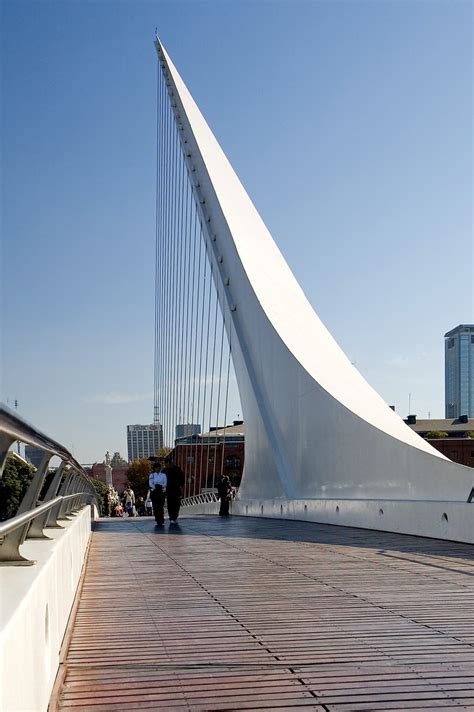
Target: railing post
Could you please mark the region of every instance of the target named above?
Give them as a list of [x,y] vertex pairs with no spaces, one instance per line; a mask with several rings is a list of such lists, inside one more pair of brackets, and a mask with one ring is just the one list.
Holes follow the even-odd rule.
[[[67,501],[62,500],[59,506],[55,507],[54,511],[54,515],[57,521],[65,521],[70,518],[66,515],[67,505]],[[67,472],[65,475],[59,490],[58,495],[63,497],[68,495],[71,487],[72,476],[70,472]]]
[[84,483],[85,478],[83,476],[80,472],[76,472],[76,476],[77,476],[75,489],[78,490],[76,496],[72,500],[71,509],[71,513],[75,514],[82,508],[82,504]]
[[[49,510],[32,521],[30,528],[27,535],[27,539],[38,539],[49,538],[44,534],[43,529],[47,526],[58,528],[63,528],[55,522],[52,525],[48,524],[52,510]],[[65,463],[62,461],[55,474],[50,484],[43,500],[44,503],[54,498],[59,487]]]
[[[52,455],[52,454],[44,451],[41,463],[21,504],[18,510],[18,514],[33,508],[37,506],[39,496],[44,483],[45,478]],[[39,539],[49,539],[42,530],[38,531],[35,527],[34,519],[27,528],[22,543],[26,538]]]
[[9,448],[15,440],[12,436],[6,433],[0,433],[0,479],[2,476],[8,454]]
[[[33,565],[35,561],[26,559],[19,552],[19,547],[25,542],[30,525],[30,521],[14,531],[4,536],[0,549],[0,565],[12,564],[17,565]],[[41,463],[18,509],[17,514],[20,514],[36,507],[38,497],[42,487],[46,471],[50,460],[52,456],[50,452],[44,452]],[[48,538],[43,535],[41,538]]]
[[[68,519],[70,515],[74,515],[76,507],[76,503],[78,498],[77,496],[69,498],[65,502],[64,514]],[[69,480],[68,494],[74,494],[78,483],[80,479],[80,475],[76,470],[72,470],[70,475]]]
[[[60,510],[64,502],[60,501],[50,510],[45,527],[50,528],[63,528],[58,522],[60,515]],[[64,470],[67,463],[62,461],[54,478],[58,477],[58,481],[56,491],[56,496],[60,496],[64,494],[65,484]]]

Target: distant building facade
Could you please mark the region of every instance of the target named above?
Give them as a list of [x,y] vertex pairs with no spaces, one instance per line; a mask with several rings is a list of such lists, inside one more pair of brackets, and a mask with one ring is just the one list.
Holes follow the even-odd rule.
[[460,325],[445,334],[445,418],[458,418],[466,414],[469,418],[474,417],[474,325]]
[[474,468],[474,418],[469,419],[466,415],[455,419],[417,419],[416,415],[411,415],[405,421],[412,429],[431,444],[437,450],[453,461]]
[[192,424],[186,423],[188,424],[180,424],[176,425],[175,432],[175,438],[177,439],[194,435],[201,434],[201,428],[200,424]]
[[161,424],[142,425],[138,424],[132,425],[127,425],[127,435],[128,461],[131,462],[138,458],[147,458],[157,453],[163,445],[163,433]]

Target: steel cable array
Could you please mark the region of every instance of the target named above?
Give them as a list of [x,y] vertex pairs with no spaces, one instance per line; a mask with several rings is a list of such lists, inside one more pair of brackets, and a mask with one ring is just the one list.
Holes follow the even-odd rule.
[[164,446],[173,449],[175,460],[185,473],[185,496],[196,496],[204,488],[215,488],[217,476],[224,472],[224,448],[222,443],[219,463],[216,456],[223,437],[217,431],[225,428],[228,416],[229,390],[235,383],[230,345],[231,320],[223,294],[218,294],[215,284],[209,233],[203,223],[206,219],[206,206],[187,158],[178,114],[163,65],[158,62],[157,97],[157,130],[155,320],[154,401],[155,422],[162,425]]

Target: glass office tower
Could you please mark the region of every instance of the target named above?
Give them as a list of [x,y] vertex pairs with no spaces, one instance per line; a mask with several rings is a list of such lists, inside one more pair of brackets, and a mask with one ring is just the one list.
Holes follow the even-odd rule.
[[474,418],[474,325],[460,325],[445,334],[445,418],[458,418],[463,415]]

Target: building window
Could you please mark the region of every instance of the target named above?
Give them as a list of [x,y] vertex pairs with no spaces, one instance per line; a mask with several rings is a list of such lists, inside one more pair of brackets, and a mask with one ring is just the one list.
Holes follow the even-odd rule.
[[240,457],[236,456],[229,456],[225,458],[225,466],[226,468],[239,469],[241,465],[241,462]]

